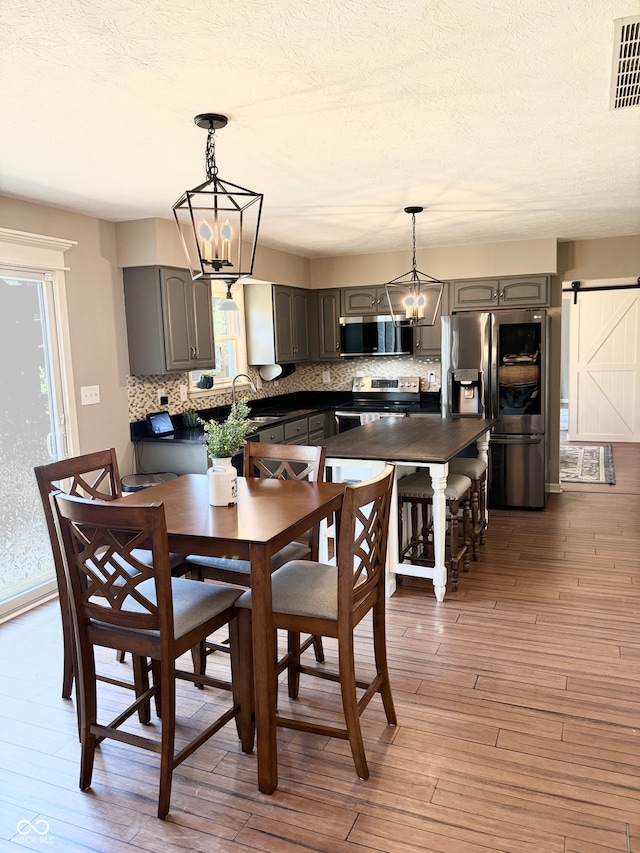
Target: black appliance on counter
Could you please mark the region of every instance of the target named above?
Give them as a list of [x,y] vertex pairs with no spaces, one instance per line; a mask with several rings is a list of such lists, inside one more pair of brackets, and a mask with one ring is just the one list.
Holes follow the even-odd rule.
[[414,353],[414,332],[412,327],[394,325],[392,316],[382,315],[381,316],[339,317],[340,343],[340,357],[367,356],[410,355]]
[[359,426],[371,420],[386,417],[406,417],[412,414],[427,414],[440,415],[440,392],[420,392],[420,378],[416,376],[408,377],[388,378],[368,376],[354,378],[352,388],[352,402],[348,404],[341,404],[335,413],[337,431],[342,432]]

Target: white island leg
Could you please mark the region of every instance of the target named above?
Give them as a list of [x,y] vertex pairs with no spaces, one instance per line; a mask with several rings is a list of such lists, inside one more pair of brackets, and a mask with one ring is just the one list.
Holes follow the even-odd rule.
[[432,464],[429,466],[433,490],[433,528],[434,558],[433,581],[435,597],[438,602],[443,602],[446,593],[447,571],[445,560],[446,522],[446,504],[445,493],[448,464]]
[[485,530],[488,526],[489,519],[488,502],[488,495],[489,467],[488,469],[489,462],[488,457],[490,437],[490,431],[486,431],[477,441],[478,458],[484,462],[487,466],[487,475],[484,481],[484,497],[485,519]]

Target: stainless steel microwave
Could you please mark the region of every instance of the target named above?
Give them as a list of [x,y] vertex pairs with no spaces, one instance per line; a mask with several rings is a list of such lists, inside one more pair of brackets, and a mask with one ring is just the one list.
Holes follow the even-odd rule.
[[343,317],[339,318],[340,330],[340,355],[344,357],[367,356],[412,355],[414,351],[414,337],[413,328],[408,326],[395,327],[390,315],[380,315],[378,316],[355,316]]

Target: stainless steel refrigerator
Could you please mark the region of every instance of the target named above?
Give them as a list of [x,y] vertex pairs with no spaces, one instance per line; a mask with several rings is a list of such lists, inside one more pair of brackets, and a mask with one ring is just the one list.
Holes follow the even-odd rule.
[[444,417],[485,417],[498,419],[491,433],[488,494],[490,506],[544,508],[547,465],[546,427],[547,419],[547,318],[545,310],[528,309],[515,311],[464,313],[442,318],[442,413]]

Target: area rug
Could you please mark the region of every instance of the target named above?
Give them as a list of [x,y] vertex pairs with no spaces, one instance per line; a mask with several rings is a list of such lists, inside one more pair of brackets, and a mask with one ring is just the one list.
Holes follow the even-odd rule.
[[590,445],[586,446],[572,445],[560,445],[560,480],[564,482],[594,484],[602,483],[615,485],[615,474],[613,462],[612,445]]

